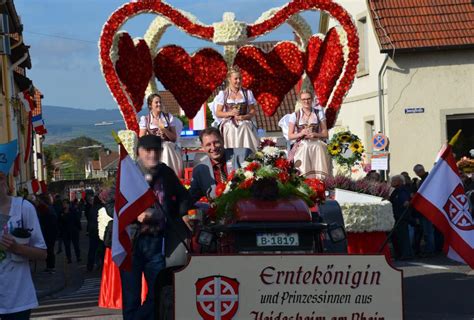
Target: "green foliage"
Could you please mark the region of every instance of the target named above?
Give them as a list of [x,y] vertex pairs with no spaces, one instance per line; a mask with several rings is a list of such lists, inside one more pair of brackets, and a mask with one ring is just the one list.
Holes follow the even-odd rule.
[[[99,151],[104,149],[103,144],[96,140],[85,136],[82,136],[77,138],[55,144],[44,146],[44,153],[49,180],[52,175],[52,171],[54,170],[53,161],[62,161],[61,168],[62,175],[67,178],[85,178],[85,165],[88,160],[92,159],[97,160],[99,157]],[[99,148],[90,148],[91,146],[95,146],[97,145],[102,146]],[[82,147],[89,147],[87,148],[81,148]]]
[[[211,111],[209,107],[209,104],[207,104],[206,115],[206,120],[207,126],[209,126],[213,123],[214,119],[212,115]],[[185,130],[189,129],[189,119],[184,115],[176,115],[176,117],[180,119],[182,121],[183,125],[183,129]]]
[[181,121],[183,124],[183,129],[185,130],[189,128],[189,119],[184,115],[177,115],[176,117],[181,120]]

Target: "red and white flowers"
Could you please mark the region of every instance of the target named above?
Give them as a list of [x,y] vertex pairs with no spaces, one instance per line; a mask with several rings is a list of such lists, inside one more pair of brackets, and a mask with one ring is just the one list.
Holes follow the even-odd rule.
[[[227,64],[232,63],[235,53],[235,46],[244,44],[248,41],[271,31],[288,21],[305,45],[311,33],[308,26],[297,13],[307,10],[320,10],[325,11],[340,23],[341,30],[330,34],[330,38],[321,45],[327,53],[319,59],[319,54],[306,47],[306,52],[298,51],[305,48],[292,47],[290,42],[285,42],[284,50],[271,50],[279,53],[273,60],[272,54],[262,54],[254,50],[251,56],[253,63],[244,63],[237,52],[235,63],[242,67],[257,63],[259,68],[247,68],[247,79],[253,78],[262,83],[249,86],[267,115],[273,114],[285,95],[305,73],[311,73],[304,55],[312,56],[308,61],[320,60],[318,72],[312,79],[313,85],[317,84],[316,91],[322,105],[326,107],[326,115],[329,127],[333,126],[344,97],[349,89],[355,76],[358,59],[358,42],[357,31],[350,15],[338,4],[330,0],[293,0],[283,7],[269,10],[256,23],[248,25],[235,19],[232,13],[226,13],[222,22],[216,23],[211,26],[203,24],[190,14],[179,10],[162,1],[141,1],[128,3],[116,10],[104,25],[99,43],[101,67],[107,84],[121,111],[128,129],[138,132],[136,112],[140,107],[145,92],[143,82],[149,75],[149,57],[140,57],[150,54],[152,59],[162,34],[169,25],[173,24],[188,34],[205,40],[224,45]],[[130,41],[124,40],[122,49],[118,48],[118,57],[113,55],[114,37],[127,20],[143,13],[155,13],[162,17],[153,27],[157,32],[147,31],[148,53],[144,53],[144,47],[141,43],[130,46]],[[194,98],[191,104],[188,98],[182,97],[189,95],[195,97],[200,94],[191,91],[202,90],[199,86],[189,87],[185,90],[172,90],[169,83],[165,87],[173,93],[188,117],[194,116],[197,103],[203,99]],[[181,72],[181,77],[174,77],[173,82],[184,83],[187,77],[199,77],[199,73],[204,70],[201,65],[190,74]],[[147,80],[151,80],[148,92],[155,90],[153,78],[151,75]],[[154,64],[155,75],[167,71],[158,71]],[[129,75],[122,68],[134,70]],[[139,76],[138,83],[129,80]],[[281,71],[286,67],[290,67],[291,72]],[[140,56],[139,62],[134,62],[136,55]],[[220,67],[213,75],[221,74]],[[205,93],[209,95],[213,92],[205,89]],[[270,62],[278,58],[280,63]],[[266,77],[271,80],[265,82]],[[200,80],[194,84],[201,84]],[[115,63],[121,60],[126,62]]]

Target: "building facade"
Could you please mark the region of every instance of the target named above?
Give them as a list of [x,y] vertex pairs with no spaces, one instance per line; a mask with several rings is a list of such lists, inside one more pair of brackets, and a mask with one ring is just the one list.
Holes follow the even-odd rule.
[[[42,136],[47,132],[43,131],[40,134],[34,130],[30,114],[27,109],[31,108],[31,114],[41,113],[41,95],[26,74],[26,70],[32,67],[29,48],[23,41],[23,26],[14,4],[13,0],[7,0],[0,3],[1,24],[0,33],[1,80],[0,105],[0,143],[6,143],[16,139],[18,143],[18,155],[9,183],[14,192],[19,190],[26,189],[26,185],[34,179],[39,181],[46,180],[45,169],[42,162]],[[20,93],[25,93],[31,98],[32,104],[26,108],[20,97]]]
[[[391,176],[406,170],[411,173],[414,165],[420,163],[430,170],[441,146],[460,129],[464,130],[461,136],[464,147],[460,149],[458,156],[462,156],[470,146],[474,146],[474,106],[473,98],[474,84],[474,5],[468,0],[457,1],[449,0],[438,1],[435,5],[429,5],[423,1],[418,2],[403,0],[397,2],[369,0],[365,1],[340,1],[341,5],[349,11],[354,18],[359,32],[360,42],[360,61],[357,74],[353,86],[345,100],[338,118],[337,125],[347,127],[362,138],[367,151],[367,160],[372,156],[371,139],[374,133],[382,132],[389,137],[389,149],[390,155],[389,168]],[[328,26],[336,24],[331,21]]]

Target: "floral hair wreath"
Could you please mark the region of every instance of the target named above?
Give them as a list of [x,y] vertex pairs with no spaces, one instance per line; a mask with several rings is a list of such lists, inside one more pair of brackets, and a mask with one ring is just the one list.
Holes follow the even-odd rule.
[[[285,95],[296,83],[276,83],[274,88],[260,89],[255,85],[264,75],[249,71],[249,65],[263,58],[275,80],[285,75],[276,73],[275,61],[287,59],[295,53],[295,47],[302,52],[298,61],[299,66],[291,77],[292,81],[306,78],[314,87],[321,105],[325,106],[329,127],[333,126],[343,100],[353,82],[358,61],[358,42],[357,31],[351,16],[338,4],[330,0],[294,0],[281,7],[268,10],[253,24],[235,21],[233,13],[225,13],[222,22],[206,25],[200,22],[191,14],[177,9],[162,1],[144,0],[125,4],[114,12],[104,25],[99,42],[99,59],[106,82],[114,98],[117,102],[128,129],[138,132],[138,125],[136,114],[141,108],[145,93],[156,92],[155,75],[175,97],[182,107],[188,117],[192,118],[225,76],[227,68],[238,61],[248,61],[237,65],[243,70],[243,81],[245,86],[248,81],[257,100],[267,115],[273,114]],[[188,34],[224,46],[224,58],[212,49],[203,49],[190,56],[178,51],[178,47],[158,49],[159,40],[167,28],[173,24]],[[301,40],[301,45],[292,47],[291,42],[283,42],[284,46],[276,46],[269,54],[248,49],[245,56],[236,48],[275,29],[286,22],[293,28]],[[339,22],[340,26],[329,31],[325,38],[320,35],[312,35],[309,26],[297,13],[308,10],[318,10],[325,11]],[[144,39],[131,39],[127,32],[118,32],[127,20],[144,13],[153,13],[158,15],[146,33]],[[196,75],[198,70],[203,70],[211,62],[219,67],[207,70],[212,79],[198,78],[183,82],[184,74]],[[180,86],[189,85],[193,80],[197,87],[204,88],[202,93],[191,92],[187,98],[180,91]],[[174,77],[158,66],[161,58],[161,65],[171,62],[181,74]],[[168,55],[163,55],[163,49],[168,49]],[[183,58],[187,63],[176,63]]]

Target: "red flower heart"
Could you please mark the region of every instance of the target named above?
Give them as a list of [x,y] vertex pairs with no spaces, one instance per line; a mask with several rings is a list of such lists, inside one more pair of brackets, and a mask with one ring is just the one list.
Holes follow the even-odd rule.
[[343,70],[344,61],[342,49],[337,32],[335,28],[331,28],[323,41],[318,37],[312,36],[310,39],[307,46],[306,72],[310,79],[313,85],[320,104],[326,106],[329,98],[335,86],[336,82]]
[[115,64],[115,69],[120,80],[123,84],[133,103],[135,109],[138,114],[142,108],[145,92],[145,91],[149,81],[153,74],[152,60],[149,48],[145,41],[142,39],[135,45],[133,40],[129,34],[125,32],[120,36],[118,44],[118,51],[119,57]]
[[267,116],[272,116],[282,101],[284,97],[295,85],[299,80],[304,70],[304,53],[301,52],[296,45],[290,42],[282,42],[274,46],[270,52],[266,53],[260,49],[253,46],[244,46],[239,49],[235,58],[234,62],[241,70],[243,86],[251,90]]
[[207,48],[202,49],[190,56],[186,52],[183,48],[175,45],[171,45],[163,48],[158,52],[154,60],[154,67],[155,75],[165,88],[171,92],[176,99],[188,118],[193,118],[201,107],[204,102],[208,99],[216,88],[223,83],[227,72],[227,66],[225,61],[221,55],[213,49]]
[[[185,14],[165,3],[160,1],[139,1],[126,4],[116,10],[106,22],[102,31],[99,45],[101,66],[107,85],[118,104],[128,129],[138,132],[138,124],[134,108],[123,90],[110,56],[110,51],[113,44],[113,38],[116,33],[127,20],[139,14],[146,13],[155,13],[163,16],[190,35],[208,40],[212,39],[214,31],[213,26],[205,26],[190,20]],[[343,99],[350,87],[355,76],[358,59],[358,42],[357,31],[350,15],[338,4],[330,0],[292,0],[269,19],[247,26],[247,35],[249,39],[258,37],[278,27],[289,19],[293,15],[305,10],[320,10],[325,11],[339,22],[347,35],[349,51],[348,60],[337,85],[333,89],[331,100],[327,102],[326,109],[327,126],[331,128],[334,124]],[[262,92],[256,97],[268,115],[272,113],[281,100],[274,92],[266,92],[265,89],[256,88],[253,93]],[[277,82],[278,92],[284,91],[281,85]]]

